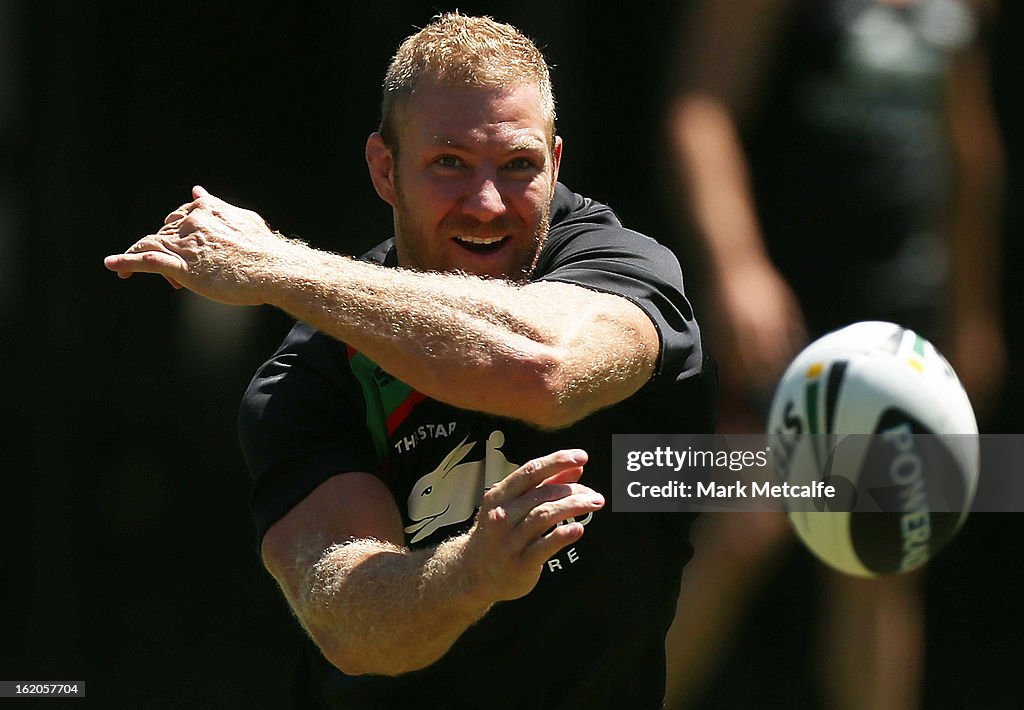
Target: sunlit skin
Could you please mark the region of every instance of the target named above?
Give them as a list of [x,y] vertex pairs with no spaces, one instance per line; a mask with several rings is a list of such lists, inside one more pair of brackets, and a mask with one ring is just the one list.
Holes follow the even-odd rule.
[[507,89],[430,85],[418,88],[399,113],[397,156],[376,132],[367,141],[366,155],[374,185],[380,197],[393,207],[399,265],[422,270],[461,271],[475,275],[523,280],[529,275],[546,233],[551,201],[561,155],[561,139],[556,137],[553,145],[537,87],[530,83]]

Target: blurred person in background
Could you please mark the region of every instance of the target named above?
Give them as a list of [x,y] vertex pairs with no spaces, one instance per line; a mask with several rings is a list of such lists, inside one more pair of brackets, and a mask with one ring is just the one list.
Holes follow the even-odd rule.
[[[983,428],[994,403],[1005,364],[998,285],[1002,150],[990,99],[986,40],[996,16],[995,2],[974,0],[696,0],[683,12],[673,70],[677,83],[667,120],[687,226],[704,258],[707,297],[712,307],[708,336],[721,363],[722,431],[761,432],[772,389],[792,357],[811,339],[858,320],[889,320],[919,331],[949,355],[972,400]],[[919,706],[924,659],[924,615],[920,574],[865,581],[825,570],[817,654],[818,700],[829,708],[910,708]],[[669,642],[669,707],[686,707],[730,645],[745,610],[784,557],[791,535],[781,514],[705,515]]]

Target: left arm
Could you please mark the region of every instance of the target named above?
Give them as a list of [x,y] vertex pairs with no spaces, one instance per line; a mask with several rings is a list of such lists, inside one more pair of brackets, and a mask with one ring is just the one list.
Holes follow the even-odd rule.
[[652,376],[659,352],[659,336],[648,315],[627,299],[563,283],[537,282],[524,285],[463,275],[391,269],[316,250],[272,232],[257,214],[230,205],[197,187],[194,201],[177,210],[158,233],[141,239],[124,254],[107,257],[105,265],[125,278],[136,272],[160,273],[173,282],[214,300],[237,305],[271,304],[364,353],[389,373],[432,398],[463,408],[523,420],[542,427],[561,428],[633,394]]
[[976,43],[955,58],[950,70],[947,103],[949,126],[956,168],[954,193],[950,204],[949,223],[953,262],[954,328],[953,363],[976,407],[982,413],[991,407],[1006,365],[1006,355],[1003,336],[1000,284],[1001,225],[1000,220],[1003,179],[1003,151],[988,81],[990,70],[984,45]]

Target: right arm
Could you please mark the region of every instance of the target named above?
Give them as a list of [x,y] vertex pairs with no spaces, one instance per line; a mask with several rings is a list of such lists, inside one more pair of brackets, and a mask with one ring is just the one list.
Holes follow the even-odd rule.
[[461,408],[529,422],[543,428],[563,428],[636,393],[654,374],[660,347],[659,334],[650,316],[627,298],[570,283],[540,280],[523,284],[462,274],[391,268],[317,250],[273,232],[259,215],[222,201],[196,186],[193,200],[169,215],[159,233],[145,237],[122,254],[106,257],[106,266],[126,278],[136,271],[160,273],[173,283],[217,301],[235,305],[270,304],[365,354],[386,372],[433,399]]
[[602,508],[604,501],[598,493],[578,483],[587,455],[580,450],[560,451],[525,464],[486,492],[472,529],[432,547],[414,550],[405,547],[400,513],[385,483],[365,472],[343,473],[327,480],[268,530],[261,545],[264,563],[280,585],[292,609],[327,659],[346,674],[396,675],[425,667],[442,657],[464,631],[483,616],[495,602],[522,597],[533,589],[548,558],[583,535],[583,527],[577,523],[557,525],[559,521]]

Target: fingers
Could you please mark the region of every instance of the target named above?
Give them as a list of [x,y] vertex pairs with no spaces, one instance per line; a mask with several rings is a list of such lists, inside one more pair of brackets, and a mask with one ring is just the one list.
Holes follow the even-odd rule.
[[192,188],[192,194],[193,200],[183,204],[167,215],[164,219],[163,224],[168,225],[182,220],[189,216],[191,212],[201,206],[198,202],[203,199],[213,197],[203,186],[197,185]]
[[574,483],[580,479],[583,471],[582,465],[577,467],[564,469],[547,478],[542,481],[541,485],[547,484],[568,483]]
[[530,461],[514,471],[502,481],[485,493],[482,509],[491,517],[521,527],[516,536],[522,538],[541,534],[549,527],[566,518],[590,512],[604,505],[603,497],[588,487],[578,484],[587,456],[585,450],[562,450]]
[[576,517],[591,514],[605,505],[605,499],[601,494],[578,482],[588,455],[583,450],[562,450],[531,461],[515,471],[486,493],[482,512],[489,522],[506,528],[513,549],[519,550],[520,560],[529,566],[540,565],[563,547],[579,539],[583,533],[583,526],[575,522],[561,523]]
[[602,507],[592,502],[587,502],[583,505],[563,508],[558,512],[549,516],[530,517],[516,528],[516,543],[521,546],[519,556],[521,563],[529,567],[541,566],[567,545],[577,542],[584,535],[584,524],[576,519],[581,517],[586,523],[586,516]]
[[603,506],[604,502],[603,496],[587,486],[576,483],[566,484],[555,483],[538,486],[502,507],[509,522],[517,525],[522,529],[525,536],[538,535],[552,525],[575,515],[588,513]]
[[588,459],[587,452],[578,449],[561,450],[540,458],[534,459],[515,470],[502,481],[494,486],[489,493],[499,502],[516,498],[553,476],[561,476],[560,481],[578,480],[583,471],[582,467]]
[[211,196],[209,192],[201,186],[197,185],[192,188],[193,201],[182,204],[164,218],[163,225],[155,235],[149,235],[138,241],[122,254],[108,256],[103,260],[106,268],[117,273],[120,278],[127,279],[135,272],[160,273],[173,288],[180,289],[184,286],[176,276],[187,272],[188,264],[167,237],[186,237],[196,228],[190,217],[193,212],[201,207],[200,201]]
[[166,251],[143,251],[139,252],[107,256],[104,261],[105,267],[109,270],[117,272],[122,278],[127,278],[133,273],[151,273],[160,274],[173,279],[173,274],[178,274],[187,271],[187,265],[181,256]]
[[163,222],[164,225],[168,225],[183,220],[195,209],[199,206],[198,201],[194,199],[193,201],[184,203],[166,216]]
[[535,491],[524,495],[520,500],[529,506],[514,531],[516,543],[522,551],[520,555],[522,562],[529,566],[540,566],[566,546],[579,540],[584,533],[584,525],[574,519],[587,516],[604,507],[605,500],[601,494],[583,485],[554,483],[541,485]]
[[104,265],[109,270],[117,272],[121,278],[128,278],[134,272],[162,274],[180,288],[180,283],[173,277],[187,272],[188,266],[184,258],[173,250],[166,240],[159,235],[150,235],[133,244],[125,253],[109,256],[104,259]]
[[584,516],[602,508],[605,502],[602,495],[585,486],[576,485],[569,494],[561,493],[561,487],[543,487],[537,501],[531,505],[530,496],[524,496],[520,505],[505,506],[510,522],[516,522],[515,536],[523,547],[561,522],[577,516]]
[[584,535],[584,525],[578,522],[571,522],[563,524],[556,525],[551,531],[529,546],[522,552],[522,558],[525,564],[536,566],[542,565],[565,547],[578,541]]

